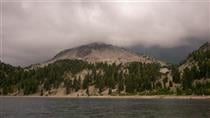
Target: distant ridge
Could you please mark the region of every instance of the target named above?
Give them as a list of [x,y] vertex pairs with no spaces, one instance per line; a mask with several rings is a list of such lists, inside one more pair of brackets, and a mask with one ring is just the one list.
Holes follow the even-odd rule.
[[190,68],[195,65],[199,65],[197,64],[202,63],[206,61],[210,61],[209,59],[210,57],[210,44],[209,42],[205,42],[207,43],[204,43],[201,47],[190,54],[189,55],[184,61],[180,63],[180,68],[179,66],[180,70],[184,71],[183,70],[186,68]]
[[210,50],[210,43],[208,42],[206,42],[206,43],[202,45],[199,49],[200,50],[207,51],[205,50]]

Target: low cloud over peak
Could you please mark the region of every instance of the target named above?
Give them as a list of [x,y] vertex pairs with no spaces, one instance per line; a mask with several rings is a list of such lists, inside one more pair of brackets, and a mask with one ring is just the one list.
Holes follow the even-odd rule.
[[149,2],[135,1],[111,1],[107,2],[103,1],[64,1],[66,0],[58,1],[38,1],[32,0],[27,2],[25,1],[15,1],[10,0],[1,2],[3,20],[1,26],[3,33],[1,36],[3,40],[3,57],[4,61],[17,65],[25,65],[40,62],[48,59],[54,56],[58,52],[64,49],[73,47],[93,42],[102,42],[120,46],[129,47],[139,44],[143,45],[146,47],[151,47],[157,45],[164,48],[171,48],[186,45],[190,45],[189,39],[204,41],[209,41],[210,39],[209,32],[210,34],[210,18],[209,20],[210,12],[210,5],[209,1],[202,1],[198,2],[194,1],[179,1],[175,2],[171,0],[161,1],[163,0],[154,0]]

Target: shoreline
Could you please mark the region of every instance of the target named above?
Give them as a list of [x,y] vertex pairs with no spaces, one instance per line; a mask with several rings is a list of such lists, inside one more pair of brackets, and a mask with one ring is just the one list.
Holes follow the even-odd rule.
[[156,95],[152,96],[0,96],[0,98],[71,98],[78,99],[76,98],[80,99],[82,98],[89,99],[209,99],[210,101],[210,96],[176,96],[160,95]]

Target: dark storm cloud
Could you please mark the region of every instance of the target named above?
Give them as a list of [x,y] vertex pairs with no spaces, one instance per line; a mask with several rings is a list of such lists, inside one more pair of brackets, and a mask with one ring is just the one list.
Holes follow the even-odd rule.
[[1,27],[3,31],[1,35],[3,42],[3,58],[5,62],[17,65],[25,65],[44,61],[49,59],[58,52],[64,49],[74,47],[83,44],[94,42],[102,42],[109,43],[120,46],[131,46],[139,44],[143,45],[146,47],[159,46],[163,48],[170,48],[178,46],[189,45],[190,41],[186,39],[209,40],[209,24],[210,19],[209,2],[205,1],[195,2],[197,1],[177,1],[175,2],[171,0],[143,2],[139,1],[111,1],[107,2],[103,1],[71,1],[45,0],[31,1],[3,0],[1,11],[2,21]]

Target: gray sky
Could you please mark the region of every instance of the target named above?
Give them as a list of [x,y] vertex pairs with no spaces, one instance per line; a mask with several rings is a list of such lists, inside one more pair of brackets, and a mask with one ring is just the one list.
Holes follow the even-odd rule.
[[53,57],[58,52],[65,49],[93,42],[103,42],[126,47],[130,47],[140,45],[147,48],[155,46],[167,49],[182,46],[192,45],[190,39],[201,41],[201,42],[210,40],[210,0],[192,0],[153,0],[145,1],[135,0],[131,1],[125,0],[109,0],[107,3],[105,0],[101,1],[91,0],[85,2],[81,0],[68,1],[64,0],[2,0],[1,5],[1,41],[3,42],[1,45],[1,60],[14,65],[27,65],[45,61]]

